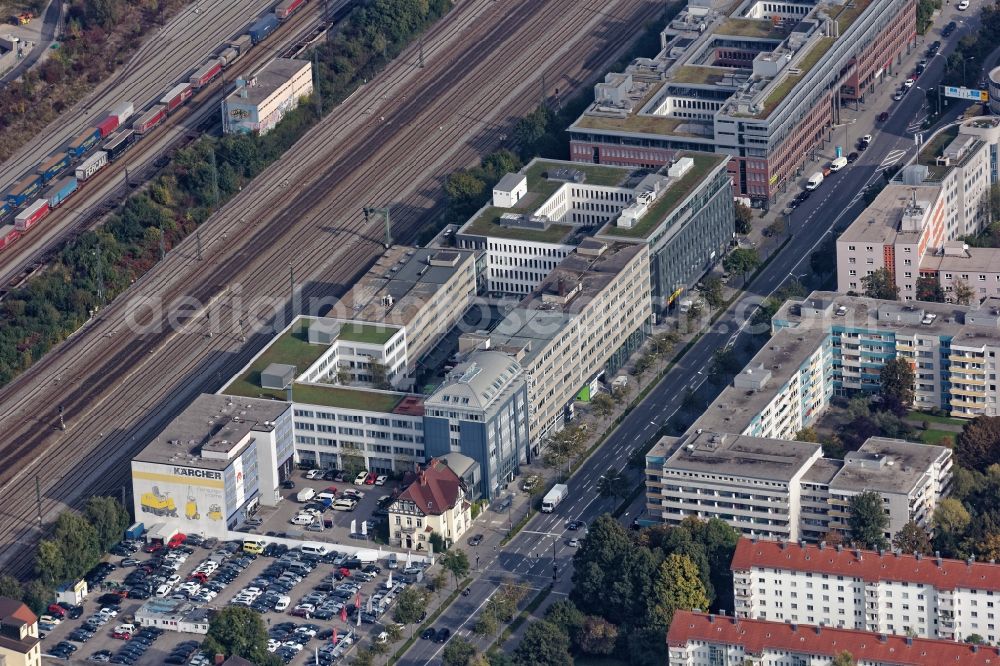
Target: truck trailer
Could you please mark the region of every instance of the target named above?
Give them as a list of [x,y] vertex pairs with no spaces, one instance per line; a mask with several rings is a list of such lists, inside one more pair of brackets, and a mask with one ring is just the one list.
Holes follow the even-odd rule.
[[25,204],[29,198],[38,192],[42,185],[42,180],[40,175],[31,175],[16,183],[6,195],[6,200],[14,207],[19,207]]
[[208,61],[192,74],[190,78],[190,84],[195,90],[199,90],[210,83],[214,79],[222,73],[222,61],[216,58]]
[[237,61],[240,56],[239,50],[231,46],[227,46],[219,55],[219,59],[224,67],[227,68]]
[[50,209],[56,208],[78,190],[78,182],[76,176],[68,176],[57,181],[45,195]]
[[101,138],[105,138],[117,129],[120,123],[118,117],[114,115],[109,115],[100,122],[97,127],[101,134]]
[[133,129],[135,133],[141,135],[149,132],[165,120],[167,114],[165,107],[161,105],[156,105],[137,119],[133,125]]
[[64,169],[69,165],[70,159],[68,154],[63,152],[52,155],[40,164],[36,171],[41,176],[43,183],[46,183],[54,178]]
[[20,238],[21,234],[12,223],[11,224],[0,227],[0,250],[7,248]]
[[254,43],[251,36],[248,34],[244,34],[228,43],[227,46],[236,49],[241,57],[245,55],[252,47]]
[[67,151],[72,157],[77,158],[81,157],[85,154],[99,142],[102,137],[100,130],[96,127],[89,127],[70,143]]
[[568,494],[568,486],[564,484],[555,484],[552,488],[542,499],[542,504],[541,511],[545,513],[551,513],[555,508]]
[[299,7],[305,3],[305,0],[282,0],[275,8],[275,14],[278,20],[283,21],[293,14]]
[[134,106],[132,102],[121,102],[110,109],[108,115],[111,116],[115,116],[118,120],[120,126],[124,124],[134,113]]
[[25,232],[36,224],[48,214],[50,209],[48,201],[43,198],[37,200],[16,216],[15,221],[15,227],[18,231]]
[[160,104],[165,105],[167,113],[170,113],[183,104],[192,96],[193,92],[191,83],[182,83],[173,88],[160,100]]
[[107,152],[102,150],[95,153],[76,168],[75,175],[79,182],[85,182],[108,164],[108,156]]
[[248,32],[254,45],[258,44],[269,36],[279,25],[279,21],[276,15],[272,13],[263,17],[252,26]]
[[136,139],[136,132],[132,128],[121,132],[112,137],[105,143],[104,148],[110,161],[116,160],[133,145]]

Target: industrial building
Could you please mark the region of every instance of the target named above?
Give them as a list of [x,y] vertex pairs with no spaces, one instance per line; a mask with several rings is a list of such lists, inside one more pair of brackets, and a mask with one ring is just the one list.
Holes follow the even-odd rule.
[[184,633],[207,634],[210,620],[210,611],[206,608],[198,607],[183,599],[165,598],[152,598],[141,605],[134,613],[135,622],[144,627],[149,626],[159,627],[166,630]]
[[679,609],[675,613],[666,638],[671,666],[698,666],[722,664],[752,664],[756,666],[829,666],[846,651],[857,666],[926,666],[930,664],[960,664],[964,666],[993,666],[1000,658],[1000,648],[991,646],[835,628],[819,625],[748,619]]
[[163,429],[131,462],[134,516],[154,529],[159,523],[184,533],[195,533],[223,538],[255,512],[259,505],[274,506],[280,500],[279,483],[291,474],[294,452],[291,408],[287,403],[222,395],[201,394]]
[[311,94],[313,86],[311,61],[277,58],[265,64],[263,68],[247,78],[237,80],[235,90],[225,97],[222,103],[222,120],[224,133],[256,133],[262,135],[272,130],[286,114],[297,107],[301,99]]
[[841,545],[813,544],[740,538],[731,565],[734,582],[735,614],[743,618],[810,624],[926,638],[958,640],[977,633],[988,643],[996,643],[1000,636],[993,607],[995,598],[1000,592],[1000,564],[951,559],[914,553],[876,551],[847,548]]
[[728,156],[728,167],[736,193],[763,204],[795,179],[810,154],[830,140],[830,127],[839,122],[842,103],[860,102],[898,68],[899,59],[916,43],[916,4],[911,0],[869,0],[838,4],[744,1],[731,4],[692,0],[661,32],[661,52],[654,57],[637,59],[622,73],[611,73],[595,87],[595,101],[569,129],[572,161],[609,165],[657,168],[670,162],[678,151],[700,151]]

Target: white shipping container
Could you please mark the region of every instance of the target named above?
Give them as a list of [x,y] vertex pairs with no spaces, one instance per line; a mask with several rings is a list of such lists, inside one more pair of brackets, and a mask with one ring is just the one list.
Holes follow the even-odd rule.
[[94,175],[108,163],[108,156],[106,151],[98,151],[76,168],[75,174],[78,181],[85,181]]
[[117,117],[119,121],[119,125],[123,125],[127,119],[134,114],[134,105],[130,102],[123,102],[116,105],[110,110],[109,115],[113,115]]

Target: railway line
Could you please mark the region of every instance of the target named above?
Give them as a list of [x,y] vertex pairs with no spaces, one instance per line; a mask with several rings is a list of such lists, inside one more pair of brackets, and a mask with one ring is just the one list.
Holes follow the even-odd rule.
[[[381,250],[380,223],[366,226],[359,210],[365,204],[392,205],[395,237],[410,240],[440,189],[442,174],[496,146],[511,118],[529,111],[539,100],[542,73],[552,88],[576,89],[595,74],[582,63],[597,65],[612,57],[663,5],[649,0],[524,0],[500,3],[489,0],[464,0],[424,37],[425,69],[418,68],[416,47],[404,52],[391,68],[365,86],[201,228],[203,261],[198,262],[191,237],[119,299],[26,374],[0,391],[0,413],[8,414],[0,460],[0,564],[23,572],[25,547],[35,535],[34,478],[43,486],[42,512],[49,517],[87,492],[116,492],[127,477],[128,460],[149,435],[199,391],[214,390],[267,340],[269,326],[281,327],[293,312],[317,313],[319,306],[341,293]],[[301,282],[289,306],[289,265]],[[60,405],[65,411],[67,431],[58,430]],[[185,298],[191,306],[176,307]]]
[[[212,114],[218,115],[218,102],[225,84],[259,68],[274,57],[285,56],[316,35],[323,25],[322,3],[312,3],[283,23],[279,35],[253,49],[228,69],[224,78],[215,80],[204,88],[185,106],[171,114],[164,125],[135,144],[124,157],[112,163],[89,180],[69,202],[55,211],[12,246],[0,253],[0,299],[4,290],[18,286],[45,261],[48,254],[58,248],[66,239],[98,224],[110,207],[121,200],[128,191],[125,181],[126,168],[131,183],[141,183],[155,172],[155,164],[163,157],[198,135],[198,130]],[[330,6],[333,12],[348,0],[341,0]]]

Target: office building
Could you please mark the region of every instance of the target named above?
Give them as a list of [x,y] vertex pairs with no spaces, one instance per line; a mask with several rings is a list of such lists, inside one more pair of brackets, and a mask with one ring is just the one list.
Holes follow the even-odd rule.
[[645,244],[606,243],[590,239],[582,243],[552,271],[538,287],[504,318],[489,335],[489,347],[512,355],[528,375],[529,432],[533,455],[549,433],[562,429],[567,418],[572,418],[572,403],[577,393],[599,375],[611,373],[621,366],[647,335],[651,310],[649,287],[649,250]]
[[812,153],[832,139],[831,128],[841,121],[840,110],[843,103],[862,100],[896,70],[899,58],[907,53],[916,40],[916,4],[908,0],[867,0],[848,4],[770,3],[748,0],[728,5],[697,0],[689,0],[687,7],[674,17],[661,33],[661,51],[653,58],[638,58],[622,73],[613,73],[595,87],[595,101],[569,129],[572,161],[656,168],[668,163],[680,151],[700,151],[728,156],[735,192],[763,204],[798,177],[801,168]]
[[7,666],[41,666],[41,646],[38,630],[38,618],[25,604],[18,600],[0,596],[0,664]]
[[482,479],[482,496],[492,500],[519,471],[519,467],[528,461],[528,388],[522,367],[511,356],[497,351],[480,351],[472,354],[449,374],[445,383],[425,400],[423,425],[425,456],[438,457],[453,453],[460,453],[478,462]]
[[307,60],[277,58],[267,63],[262,69],[246,78],[237,79],[235,90],[225,97],[222,103],[223,132],[228,133],[257,133],[262,135],[272,130],[286,114],[297,107],[302,98],[309,96],[313,90],[312,63]]
[[806,624],[747,619],[713,615],[680,609],[675,613],[667,635],[670,666],[740,665],[769,666],[829,666],[844,652],[849,653],[857,666],[927,666],[931,664],[960,664],[964,666],[994,666],[1000,659],[1000,648],[958,642],[884,634]]
[[293,441],[292,409],[287,403],[221,395],[201,394],[163,429],[131,462],[134,516],[148,525],[164,524],[184,533],[196,533],[223,538],[255,512],[259,505],[274,506],[280,500],[279,483],[291,474],[294,450]]
[[166,598],[154,598],[145,602],[136,610],[134,615],[136,623],[144,627],[151,626],[182,633],[208,634],[210,615],[208,608],[197,607],[189,602],[182,599]]
[[859,550],[846,547],[740,538],[731,565],[734,581],[735,613],[740,618],[809,624],[935,639],[958,640],[977,633],[988,643],[996,643],[1000,635],[1000,608],[995,608],[995,598],[1000,595],[1000,565],[969,560],[957,560],[911,553]]
[[457,542],[472,523],[471,504],[467,497],[466,489],[459,475],[442,461],[431,459],[425,467],[417,472],[407,474],[403,481],[404,489],[388,507],[389,517],[390,544],[409,550],[425,551],[429,549],[431,533],[437,533],[448,547]]

